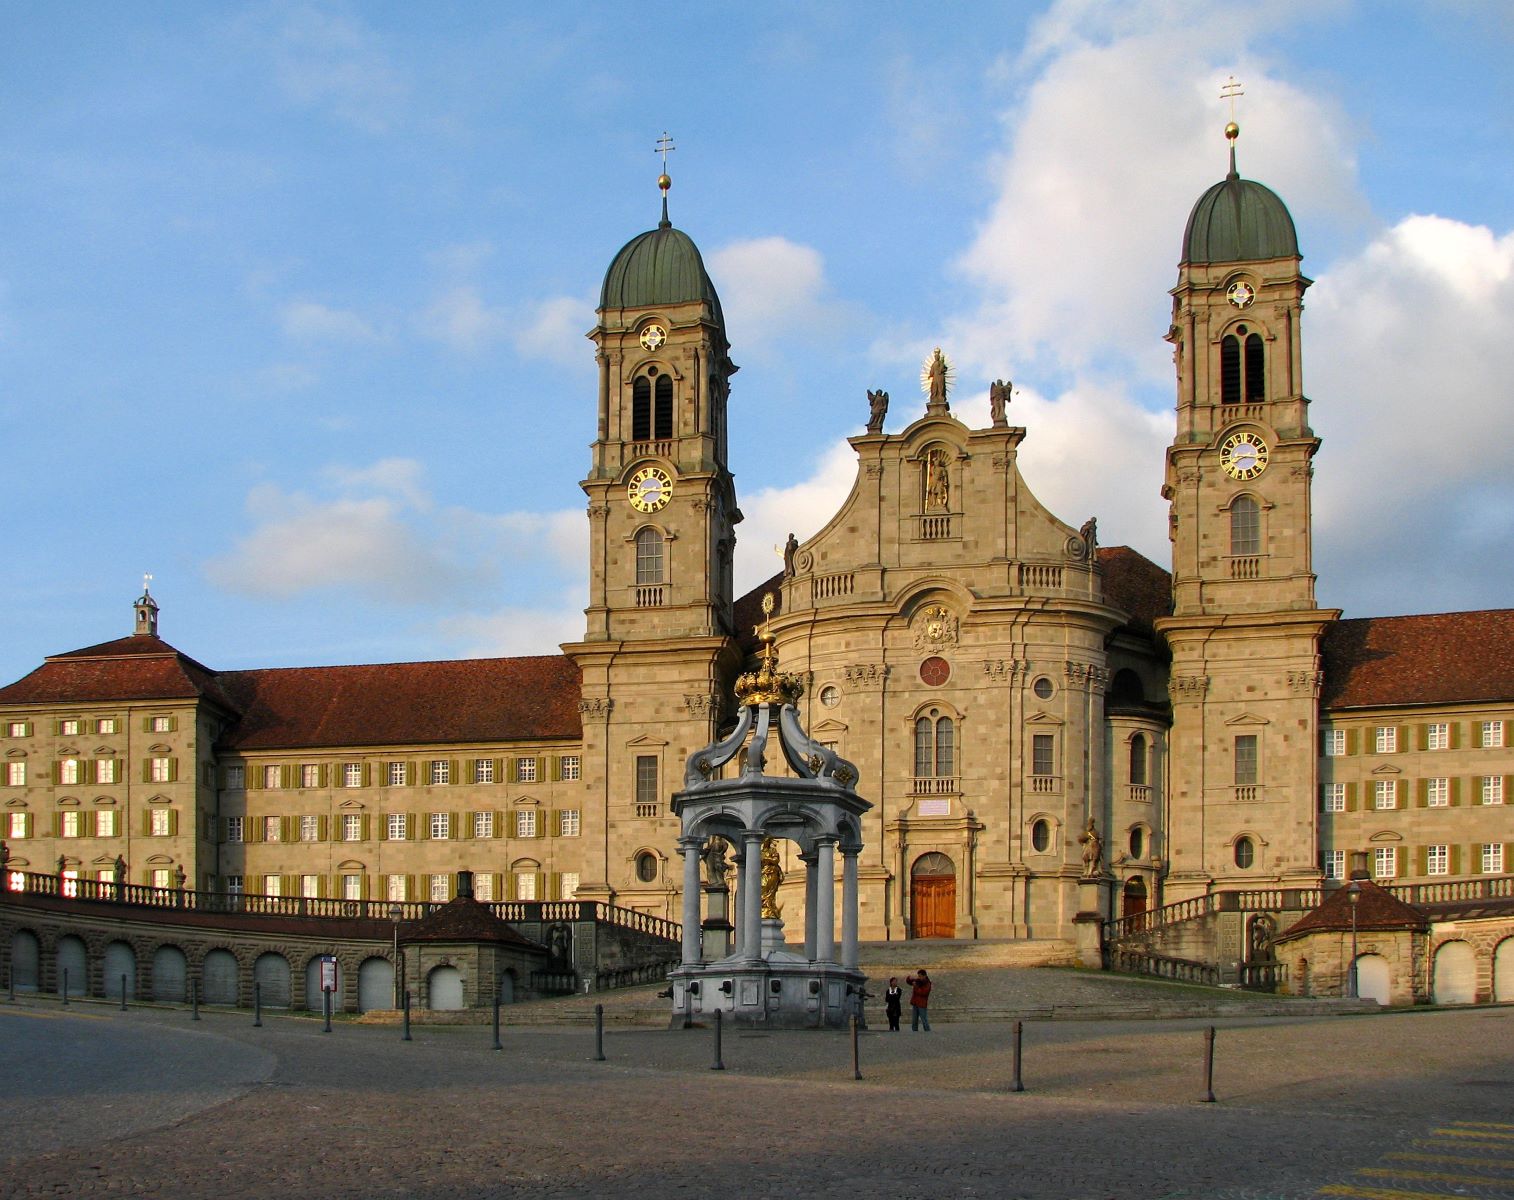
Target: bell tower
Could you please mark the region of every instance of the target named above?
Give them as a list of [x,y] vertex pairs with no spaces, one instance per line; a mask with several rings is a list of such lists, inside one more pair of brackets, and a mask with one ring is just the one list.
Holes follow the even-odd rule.
[[1230,173],[1202,195],[1188,219],[1170,330],[1177,376],[1176,429],[1167,457],[1164,487],[1172,546],[1173,614],[1157,623],[1172,652],[1171,811],[1168,826],[1168,903],[1221,887],[1302,886],[1318,879],[1316,758],[1320,635],[1340,613],[1317,608],[1311,558],[1311,484],[1318,441],[1310,427],[1302,377],[1301,316],[1306,288],[1293,220],[1282,200],[1263,184],[1240,178],[1236,165],[1237,124],[1225,127],[1230,147]]
[[723,704],[742,657],[734,633],[732,565],[739,512],[728,464],[726,411],[733,365],[720,302],[693,239],[672,225],[668,213],[669,179],[664,161],[661,219],[656,227],[631,240],[616,254],[604,279],[593,339],[599,371],[596,432],[585,490],[589,525],[589,598],[584,639],[563,647],[582,670],[584,778],[600,785],[583,803],[584,860],[579,898],[620,902],[676,919],[678,823],[668,805],[686,755],[714,740]]

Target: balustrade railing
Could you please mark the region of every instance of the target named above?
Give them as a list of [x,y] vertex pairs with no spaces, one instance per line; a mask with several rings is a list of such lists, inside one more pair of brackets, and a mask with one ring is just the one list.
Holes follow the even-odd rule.
[[1062,570],[1061,566],[1021,563],[1018,570],[1019,584],[1021,588],[1058,589],[1062,588]]
[[670,460],[673,456],[674,444],[673,440],[645,440],[630,443],[627,452],[628,456],[627,461],[648,457],[657,457]]
[[935,514],[920,516],[920,536],[922,540],[938,540],[949,539],[954,536],[954,514]]
[[954,794],[959,790],[956,776],[918,776],[913,779],[912,795],[929,795]]
[[1217,985],[1221,982],[1220,968],[1216,965],[1157,954],[1143,950],[1117,948],[1108,955],[1108,967],[1117,971],[1175,981]]
[[1059,776],[1033,775],[1030,779],[1030,789],[1033,794],[1055,794],[1061,792],[1061,781]]
[[853,595],[855,579],[852,571],[819,576],[812,581],[812,596],[816,601]]
[[1148,785],[1134,785],[1129,785],[1129,798],[1132,802],[1141,803],[1150,803],[1151,799],[1152,788]]
[[656,585],[637,585],[635,591],[635,602],[637,608],[658,607],[664,604],[665,585],[658,584]]
[[1229,575],[1232,580],[1255,580],[1261,578],[1261,566],[1262,560],[1260,556],[1237,556],[1229,559]]

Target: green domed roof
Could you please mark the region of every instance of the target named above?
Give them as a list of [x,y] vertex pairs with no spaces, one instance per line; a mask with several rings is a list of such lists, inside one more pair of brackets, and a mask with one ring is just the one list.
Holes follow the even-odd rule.
[[1240,178],[1233,168],[1225,179],[1209,188],[1194,206],[1187,223],[1181,263],[1215,263],[1297,257],[1299,253],[1295,225],[1283,201],[1264,184]]
[[658,227],[634,238],[617,253],[605,275],[599,308],[642,308],[701,301],[709,304],[717,321],[724,323],[718,295],[704,267],[699,251],[690,236],[674,228],[665,217]]

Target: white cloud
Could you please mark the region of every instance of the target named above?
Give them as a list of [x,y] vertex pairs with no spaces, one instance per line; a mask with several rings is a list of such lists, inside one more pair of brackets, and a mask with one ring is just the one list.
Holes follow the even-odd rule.
[[814,535],[835,514],[847,497],[856,478],[857,462],[855,451],[844,439],[831,445],[816,462],[809,477],[791,486],[763,488],[743,497],[741,504],[744,520],[737,528],[738,546],[735,568],[735,591],[740,595],[761,583],[782,568],[782,547],[791,531],[802,541]]
[[1163,292],[1175,279],[1185,216],[1205,187],[1221,178],[1227,166],[1219,85],[1232,71],[1244,78],[1253,103],[1241,145],[1241,173],[1274,186],[1297,212],[1361,212],[1353,161],[1336,106],[1285,83],[1260,62],[1235,58],[1234,50],[1257,23],[1226,7],[1218,15],[1188,4],[1093,5],[1081,0],[1056,6],[1037,24],[1030,51],[1017,70],[1036,70],[1010,123],[1007,152],[991,169],[996,197],[973,242],[955,266],[978,290],[977,306],[950,322],[946,341],[964,367],[990,373],[1021,369],[1040,356],[1046,366],[1075,370],[1099,362],[1155,379],[1165,372]]
[[594,303],[592,299],[561,296],[542,301],[530,307],[516,325],[515,347],[523,357],[539,357],[571,367],[581,367],[588,357],[589,351],[585,335],[595,324]]
[[471,284],[458,284],[442,291],[421,315],[419,323],[422,333],[456,350],[470,353],[479,351],[509,336],[512,329],[512,319],[505,310],[491,307],[484,301],[478,287]]
[[368,342],[377,340],[378,335],[366,320],[352,311],[332,308],[314,301],[301,300],[287,303],[280,313],[280,322],[285,335],[300,341],[323,341]]
[[795,337],[816,341],[830,336],[847,320],[846,308],[831,298],[821,254],[813,248],[778,236],[742,240],[719,248],[707,256],[707,266],[721,299],[728,326],[739,338],[741,355],[759,359],[776,351],[782,338],[786,355],[792,352]]
[[318,491],[290,491],[266,482],[252,489],[245,504],[252,527],[228,552],[207,562],[206,572],[213,583],[237,594],[284,599],[329,590],[398,606],[430,606],[464,612],[481,602],[497,603],[501,594],[522,595],[532,589],[559,587],[581,575],[588,537],[582,511],[489,514],[458,508],[438,508],[426,488],[420,464],[395,457],[365,467],[329,466],[318,474]]
[[463,657],[486,657],[554,654],[562,643],[582,639],[585,629],[585,596],[565,593],[560,606],[545,608],[508,607],[484,614],[470,614],[446,618],[438,623],[438,633],[453,645],[453,652]]
[[1306,388],[1313,401],[1310,420],[1324,441],[1316,462],[1316,541],[1325,598],[1359,616],[1398,612],[1408,607],[1458,608],[1506,605],[1514,586],[1514,567],[1507,552],[1514,541],[1514,489],[1500,432],[1508,427],[1509,379],[1514,376],[1514,350],[1505,315],[1514,303],[1514,236],[1433,216],[1411,216],[1385,232],[1358,254],[1322,273],[1310,293],[1304,326]]
[[379,36],[354,17],[303,5],[284,10],[276,28],[257,33],[272,58],[274,82],[289,99],[302,106],[323,109],[340,120],[369,133],[382,133],[390,126],[410,93],[406,75],[393,63]]

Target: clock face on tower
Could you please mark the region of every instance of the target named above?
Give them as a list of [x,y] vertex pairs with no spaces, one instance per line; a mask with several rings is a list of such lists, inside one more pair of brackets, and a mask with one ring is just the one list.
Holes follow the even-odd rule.
[[644,513],[655,513],[670,503],[673,481],[666,471],[658,467],[648,466],[637,470],[632,476],[627,485],[628,502],[637,510]]
[[1249,480],[1258,476],[1267,468],[1269,451],[1266,445],[1255,433],[1237,432],[1226,438],[1220,449],[1220,462],[1223,470],[1231,477],[1240,480]]
[[1249,307],[1255,300],[1255,291],[1253,287],[1244,281],[1236,281],[1229,286],[1226,293],[1227,299],[1232,306],[1241,309]]
[[666,341],[667,336],[666,331],[660,324],[650,324],[640,334],[640,343],[647,351],[657,351]]

